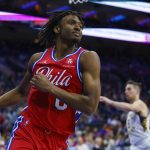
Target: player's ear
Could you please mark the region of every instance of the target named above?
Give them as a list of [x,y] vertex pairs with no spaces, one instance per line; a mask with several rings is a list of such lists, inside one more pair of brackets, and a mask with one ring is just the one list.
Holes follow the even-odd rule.
[[56,26],[55,26],[53,30],[55,34],[59,34],[60,32],[60,26],[58,25]]

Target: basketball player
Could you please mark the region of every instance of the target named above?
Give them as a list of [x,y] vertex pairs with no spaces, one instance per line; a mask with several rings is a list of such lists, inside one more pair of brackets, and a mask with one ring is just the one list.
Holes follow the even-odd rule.
[[126,126],[127,124],[127,129],[131,145],[130,148],[130,150],[150,150],[150,135],[149,126],[150,128],[149,119],[149,110],[147,106],[140,98],[141,87],[140,83],[139,83],[132,81],[128,81],[125,88],[125,93],[126,97],[130,103],[121,102],[117,102],[109,99],[109,98],[102,96],[100,96],[100,102],[103,102],[109,105],[114,107],[125,111],[129,111],[127,117]]
[[9,141],[7,145],[7,150],[66,150],[67,146],[66,141],[69,135],[73,134],[75,130],[75,124],[76,120],[82,112],[88,115],[90,115],[96,111],[99,102],[100,90],[100,63],[99,56],[95,52],[86,50],[83,48],[77,46],[81,39],[82,35],[82,30],[84,25],[81,17],[77,12],[71,11],[56,12],[43,27],[39,35],[39,41],[45,45],[47,49],[43,52],[34,54],[29,61],[27,70],[23,79],[19,85],[14,89],[5,94],[0,97],[0,106],[2,107],[17,104],[21,100],[27,97],[28,101],[28,106],[22,113],[15,124]]

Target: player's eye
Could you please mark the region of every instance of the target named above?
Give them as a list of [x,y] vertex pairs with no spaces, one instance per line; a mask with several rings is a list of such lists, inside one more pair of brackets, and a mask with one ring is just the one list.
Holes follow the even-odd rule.
[[73,20],[71,20],[68,22],[72,25],[74,25],[76,22]]
[[83,29],[83,25],[81,23],[77,23],[75,20],[69,20],[69,24],[73,25],[78,24],[78,26],[82,29]]

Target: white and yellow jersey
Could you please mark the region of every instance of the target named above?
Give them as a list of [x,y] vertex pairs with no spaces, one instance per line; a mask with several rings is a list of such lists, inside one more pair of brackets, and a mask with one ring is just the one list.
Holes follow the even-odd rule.
[[139,114],[132,111],[130,111],[127,116],[127,122],[126,120],[127,128],[127,129],[131,145],[137,145],[141,144],[146,142],[144,141],[148,141],[149,139],[149,142],[147,142],[146,143],[149,143],[149,147],[150,146],[150,113],[145,119],[144,117],[140,117],[140,115]]

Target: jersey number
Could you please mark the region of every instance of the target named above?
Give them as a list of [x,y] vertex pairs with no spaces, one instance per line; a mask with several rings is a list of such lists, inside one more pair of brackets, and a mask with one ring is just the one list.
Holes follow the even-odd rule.
[[57,98],[56,97],[55,105],[56,109],[60,110],[64,110],[68,107],[67,106],[65,103],[62,105],[60,105],[61,101]]

